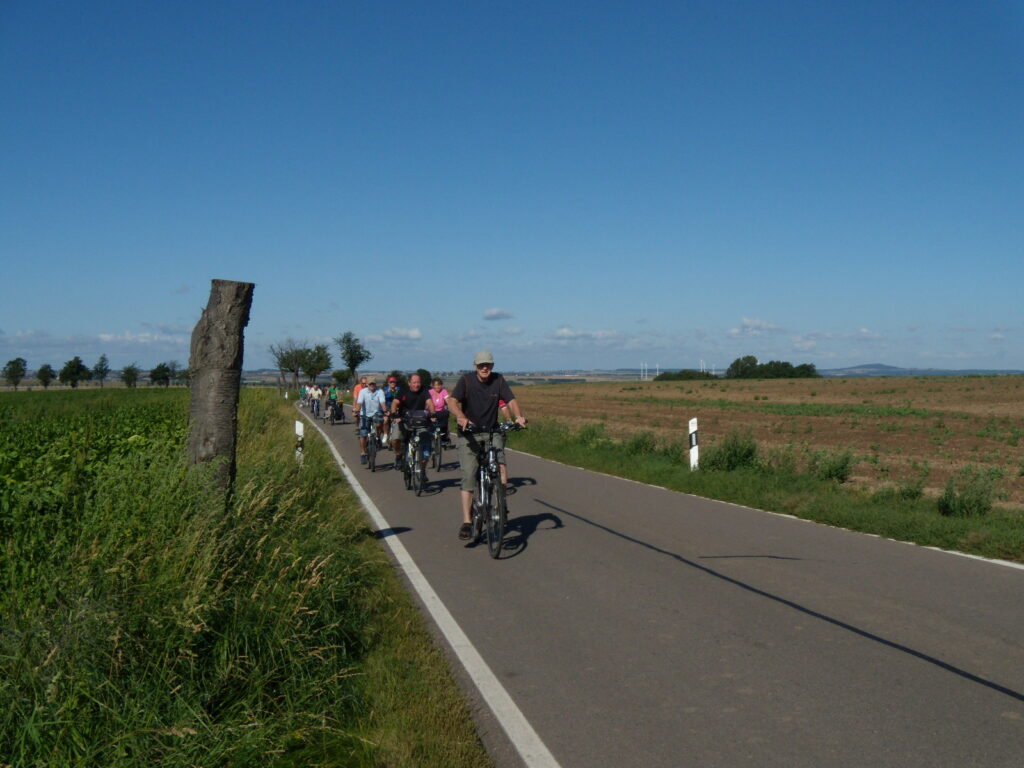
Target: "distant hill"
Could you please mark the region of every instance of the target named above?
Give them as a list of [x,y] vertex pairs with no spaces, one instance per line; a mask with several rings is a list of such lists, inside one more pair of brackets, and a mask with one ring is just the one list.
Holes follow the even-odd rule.
[[957,369],[923,369],[903,368],[877,363],[837,369],[818,369],[819,374],[824,377],[874,377],[939,376],[991,375],[1024,375],[1024,371],[1020,370]]

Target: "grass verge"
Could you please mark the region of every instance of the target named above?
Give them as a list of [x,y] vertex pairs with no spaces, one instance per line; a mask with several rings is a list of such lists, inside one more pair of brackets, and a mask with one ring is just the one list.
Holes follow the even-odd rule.
[[[554,420],[537,420],[528,431],[514,433],[509,447],[577,466],[709,498],[721,500],[929,546],[1024,562],[1024,517],[1019,510],[995,507],[983,514],[942,514],[936,500],[922,496],[918,487],[893,487],[870,493],[842,487],[851,459],[848,453],[827,456],[819,453],[811,457],[803,473],[791,454],[760,456],[754,439],[740,436],[725,440],[718,452],[704,451],[701,457],[702,466],[717,468],[689,471],[688,446],[683,443],[659,444],[650,432],[639,432],[622,442],[607,436],[601,423],[591,423],[575,431]],[[942,511],[951,507],[947,498]]]
[[67,396],[28,392],[0,398],[0,764],[35,766],[361,766],[490,766],[448,669],[321,441],[310,441],[301,470],[292,456],[292,409],[269,390],[244,390],[240,415],[238,481],[231,504],[210,491],[203,472],[186,471],[180,456],[186,428],[187,391],[69,392]]

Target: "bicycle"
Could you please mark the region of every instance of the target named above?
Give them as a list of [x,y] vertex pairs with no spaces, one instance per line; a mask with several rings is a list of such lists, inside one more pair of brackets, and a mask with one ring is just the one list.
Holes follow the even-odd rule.
[[443,449],[444,427],[449,415],[447,411],[440,414],[435,414],[432,418],[433,422],[432,431],[432,454],[431,458],[432,468],[436,471],[440,471],[443,461]]
[[413,490],[417,496],[422,495],[426,482],[426,477],[421,456],[422,452],[422,441],[431,429],[430,423],[417,420],[407,420],[405,427],[406,433],[402,465],[403,479],[407,490]]
[[360,420],[365,425],[367,445],[366,444],[367,458],[367,465],[371,472],[374,472],[376,467],[376,460],[379,444],[379,426],[383,421],[383,415],[379,412],[372,417],[361,416]]
[[346,421],[343,404],[339,401],[333,400],[328,400],[328,414],[332,427],[336,424],[345,424]]
[[499,557],[503,538],[507,523],[507,509],[505,499],[505,488],[501,478],[494,439],[495,435],[503,435],[510,431],[516,431],[525,428],[514,422],[505,422],[492,429],[469,424],[462,432],[469,434],[487,434],[491,437],[485,450],[477,451],[477,489],[473,501],[471,543],[478,543],[486,532],[489,555],[495,559]]

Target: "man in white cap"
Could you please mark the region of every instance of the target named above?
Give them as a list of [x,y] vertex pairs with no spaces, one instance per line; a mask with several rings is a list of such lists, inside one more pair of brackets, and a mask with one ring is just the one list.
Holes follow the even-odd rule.
[[[486,434],[467,435],[464,431],[468,424],[492,430],[498,425],[499,401],[504,401],[520,426],[525,426],[526,421],[510,388],[503,376],[493,371],[494,359],[491,352],[482,349],[474,358],[475,373],[465,374],[458,381],[447,400],[448,407],[458,422],[458,454],[461,467],[461,507],[463,522],[459,531],[459,539],[468,539],[471,535],[471,516],[473,495],[476,488],[476,452],[485,450],[491,438]],[[504,445],[496,443],[498,458],[502,471],[502,480],[506,480]]]

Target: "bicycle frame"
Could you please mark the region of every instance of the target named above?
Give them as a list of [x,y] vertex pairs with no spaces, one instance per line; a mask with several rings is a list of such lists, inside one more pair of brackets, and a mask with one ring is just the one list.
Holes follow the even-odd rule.
[[491,557],[497,559],[500,555],[507,519],[507,509],[505,503],[505,490],[501,477],[494,437],[521,428],[517,423],[509,422],[492,429],[471,428],[466,430],[469,434],[489,434],[491,438],[486,449],[477,452],[477,489],[473,503],[472,541],[477,543],[485,532]]
[[369,470],[374,473],[376,466],[376,457],[379,447],[379,431],[384,421],[383,416],[377,417],[381,414],[376,414],[372,417],[367,417],[360,414],[359,419],[359,425],[360,431],[365,419],[367,428],[366,446]]
[[[435,415],[431,429],[432,435],[432,463],[434,469],[440,471],[443,461],[443,433],[444,431],[442,423],[439,418]],[[447,412],[445,412],[443,419],[449,418]]]
[[422,463],[422,442],[424,438],[431,439],[430,427],[417,427],[406,427],[405,444],[403,454],[405,458],[403,472],[406,484],[406,488],[415,490],[416,495],[422,495],[425,483],[425,478]]

